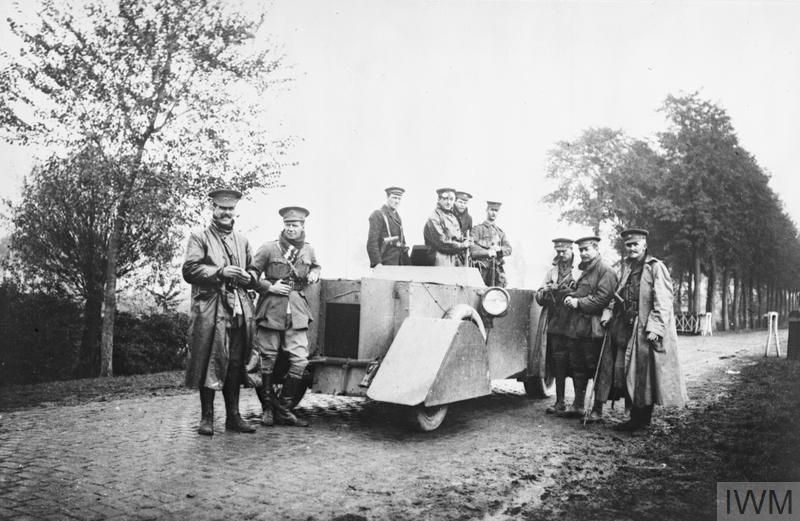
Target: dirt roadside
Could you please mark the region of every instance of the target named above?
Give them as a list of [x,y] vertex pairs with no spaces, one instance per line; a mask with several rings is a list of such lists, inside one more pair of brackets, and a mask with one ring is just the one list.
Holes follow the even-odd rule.
[[[644,434],[619,434],[608,427],[624,416],[619,407],[609,412],[607,424],[582,427],[577,421],[552,418],[543,411],[550,401],[526,399],[518,382],[497,381],[494,395],[453,405],[443,425],[435,433],[415,433],[398,424],[392,408],[351,398],[309,395],[300,410],[313,421],[311,429],[261,428],[254,435],[227,434],[219,420],[214,438],[196,436],[197,411],[195,396],[180,388],[181,373],[0,388],[3,407],[16,409],[0,415],[0,484],[11,515],[40,519],[62,519],[65,509],[83,519],[89,507],[103,518],[193,519],[400,520],[681,519],[714,519],[715,481],[764,480],[800,481],[798,451],[800,370],[798,363],[762,358],[763,332],[680,338],[681,356],[692,402],[686,410],[656,410],[653,428]],[[253,392],[242,392],[242,412],[253,420],[259,413]],[[59,497],[39,493],[51,489],[59,490]],[[237,495],[230,494],[230,482],[237,482]],[[150,462],[171,462],[154,467]]]

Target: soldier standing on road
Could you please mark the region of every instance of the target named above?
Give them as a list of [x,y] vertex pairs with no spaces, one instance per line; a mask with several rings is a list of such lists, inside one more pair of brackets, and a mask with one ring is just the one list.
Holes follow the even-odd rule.
[[255,286],[255,280],[245,269],[252,258],[248,240],[233,230],[235,207],[243,194],[234,190],[214,190],[209,195],[213,203],[213,221],[206,229],[194,231],[190,234],[182,270],[184,280],[192,285],[187,368],[185,382],[186,386],[200,389],[201,421],[197,432],[202,435],[213,435],[214,391],[222,390],[226,411],[226,430],[250,433],[256,429],[241,418],[239,410],[240,383],[257,385],[258,381],[247,379],[246,368],[258,368],[258,357],[251,349],[253,306],[246,290]]
[[630,407],[630,420],[613,427],[618,430],[631,431],[646,427],[650,424],[654,404],[680,406],[686,403],[687,395],[678,357],[673,305],[672,282],[666,266],[647,252],[647,230],[629,229],[621,233],[625,246],[625,259],[614,299],[604,312],[602,321],[610,326],[598,372],[593,409],[588,421],[601,421],[603,401],[625,398],[626,408]]
[[565,379],[570,376],[569,363],[569,354],[566,335],[570,324],[570,310],[564,303],[565,297],[574,290],[578,274],[574,267],[573,241],[565,238],[558,238],[552,240],[556,254],[552,266],[546,274],[543,285],[536,293],[536,300],[543,308],[539,321],[536,341],[541,346],[533,351],[544,354],[545,367],[540,367],[539,373],[547,378],[551,375],[555,376],[556,390],[556,401],[554,405],[547,408],[546,412],[550,414],[565,411]]
[[463,255],[470,245],[470,241],[463,237],[459,222],[453,212],[453,208],[455,200],[455,188],[441,188],[436,191],[438,195],[438,201],[437,206],[426,222],[423,232],[425,244],[429,249],[430,256],[435,266],[463,266]]
[[511,254],[512,249],[503,230],[495,223],[502,203],[493,201],[487,201],[486,220],[472,229],[472,236],[473,244],[470,249],[471,256],[475,265],[478,267],[484,281],[489,286],[496,286],[505,287],[507,283],[504,270],[504,259]]
[[[317,263],[314,250],[305,240],[304,222],[309,213],[305,208],[293,206],[278,210],[285,225],[277,240],[267,242],[259,248],[249,269],[257,282],[256,288],[260,295],[255,313],[256,327],[254,345],[260,354],[263,386],[257,391],[263,408],[262,423],[269,426],[275,424],[300,426],[305,427],[309,424],[292,413],[296,398],[302,391],[304,373],[308,363],[308,341],[307,330],[312,319],[310,308],[303,291],[306,286],[319,281],[321,267]],[[289,366],[280,398],[273,395],[273,373],[280,348],[288,354]]]
[[594,376],[605,332],[600,322],[603,311],[612,299],[617,282],[617,278],[612,268],[603,261],[599,252],[599,236],[589,236],[577,240],[581,262],[578,267],[582,272],[576,283],[576,289],[564,299],[565,305],[574,310],[570,316],[569,338],[568,347],[575,395],[575,399],[571,407],[559,415],[567,417],[583,417],[584,411],[585,391],[589,380]]
[[405,190],[399,187],[389,187],[385,189],[386,195],[386,203],[380,209],[373,211],[369,218],[369,229],[367,243],[367,250],[371,268],[381,265],[409,265],[408,250],[405,240],[401,218],[397,210]]

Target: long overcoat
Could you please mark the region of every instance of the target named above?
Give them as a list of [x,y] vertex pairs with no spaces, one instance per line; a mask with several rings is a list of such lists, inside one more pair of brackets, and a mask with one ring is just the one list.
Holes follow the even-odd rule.
[[[229,336],[227,330],[233,315],[233,298],[239,298],[246,332],[246,346],[242,380],[246,386],[260,385],[260,363],[257,351],[252,349],[253,317],[253,305],[245,288],[238,286],[231,292],[226,291],[224,282],[220,275],[222,268],[230,264],[220,235],[210,225],[207,229],[193,231],[190,235],[182,271],[184,280],[192,285],[190,319],[188,338],[188,354],[185,386],[193,388],[208,388],[221,391],[226,378],[229,358]],[[236,232],[231,232],[229,238],[235,252],[240,267],[246,268],[251,259],[251,252],[248,241]]]
[[[401,218],[397,212],[385,205],[369,215],[369,228],[366,248],[370,262],[370,268],[380,263],[386,265],[409,265],[407,249],[397,244],[405,245],[405,240]],[[386,237],[398,237],[398,241],[387,243],[383,242]]]
[[[647,254],[640,281],[638,314],[634,322],[634,331],[627,345],[625,355],[625,378],[626,386],[636,408],[655,404],[666,406],[683,406],[688,400],[686,388],[679,360],[676,328],[673,307],[672,281],[666,266],[658,259]],[[600,371],[607,377],[597,379],[597,396],[607,396],[611,385],[609,376],[612,371],[604,371]],[[601,363],[605,368],[611,363],[610,336],[608,334]],[[618,293],[624,286],[630,271],[625,262],[617,289]],[[656,348],[647,340],[647,335],[652,332],[662,337],[661,345]],[[605,313],[604,318],[611,317],[610,307]]]
[[[546,358],[549,347],[547,342],[548,334],[566,334],[570,323],[571,310],[563,302],[564,297],[569,293],[569,289],[578,278],[578,271],[573,267],[567,276],[559,282],[559,267],[556,259],[546,274],[542,286],[535,294],[536,301],[542,307],[539,317],[536,334],[529,359],[529,367],[538,367],[538,375],[548,378],[551,376],[547,370]],[[551,292],[555,300],[550,302],[543,287],[549,285],[556,289]]]
[[[299,251],[293,265],[285,258],[278,239],[266,243],[258,249],[248,269],[256,280],[256,288],[260,295],[255,313],[256,326],[264,327],[275,330],[300,329],[307,329],[312,320],[311,311],[303,290],[308,276],[312,271],[319,272],[322,268],[318,265],[313,247],[306,242]],[[269,286],[279,279],[284,282],[293,281],[294,287],[287,296],[268,293]],[[287,309],[291,309],[291,325],[287,320]]]
[[423,231],[424,243],[429,249],[430,260],[437,266],[459,266],[463,265],[460,255],[464,249],[459,243],[463,240],[462,231],[458,220],[452,211],[447,211],[438,206],[427,219]]

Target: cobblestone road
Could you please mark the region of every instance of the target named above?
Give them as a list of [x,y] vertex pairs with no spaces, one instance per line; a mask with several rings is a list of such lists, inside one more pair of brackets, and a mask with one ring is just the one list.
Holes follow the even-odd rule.
[[[252,435],[226,433],[223,427],[224,413],[220,396],[216,397],[217,433],[211,438],[196,435],[200,404],[195,394],[121,400],[68,407],[46,407],[7,413],[0,417],[0,519],[337,519],[488,518],[510,483],[541,478],[545,461],[564,453],[563,438],[577,436],[607,436],[606,430],[587,431],[544,415],[545,402],[526,399],[516,381],[497,382],[493,396],[454,405],[440,430],[428,434],[412,433],[396,423],[388,407],[355,399],[317,395],[306,396],[300,409],[312,419],[312,428],[261,427]],[[681,357],[689,386],[750,355],[763,353],[765,332],[681,338]],[[254,420],[259,411],[253,392],[242,390],[243,415]],[[781,331],[784,350],[786,333]]]

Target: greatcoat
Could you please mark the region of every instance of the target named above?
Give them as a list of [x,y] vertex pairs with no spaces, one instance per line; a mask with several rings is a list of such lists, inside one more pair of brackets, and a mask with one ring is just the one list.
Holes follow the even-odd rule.
[[[307,329],[312,320],[311,311],[303,290],[307,282],[307,276],[313,271],[318,272],[322,269],[317,263],[315,253],[311,245],[305,241],[292,267],[284,255],[278,240],[266,242],[258,249],[248,269],[257,281],[256,288],[260,295],[255,313],[255,318],[257,326],[275,330],[300,329]],[[268,293],[269,286],[279,279],[287,283],[292,282],[293,288],[287,296]],[[287,309],[291,309],[291,324],[288,324],[288,316]]]
[[[182,271],[183,279],[192,285],[190,319],[188,335],[188,356],[185,383],[186,387],[221,390],[225,382],[230,354],[228,328],[233,317],[235,304],[234,299],[239,300],[246,332],[245,337],[246,346],[242,366],[243,371],[242,380],[246,386],[260,385],[260,363],[257,351],[252,349],[253,319],[253,305],[246,290],[253,285],[226,285],[220,275],[223,268],[231,263],[225,249],[222,236],[213,225],[205,229],[193,231],[190,235]],[[239,267],[246,268],[251,259],[251,251],[247,239],[235,232],[229,232],[228,241]]]
[[[379,209],[374,211],[369,217],[369,229],[366,247],[370,262],[370,268],[378,264],[391,265],[408,265],[409,262],[401,218],[397,211],[392,209],[388,205],[384,205]],[[387,243],[383,242],[388,237],[398,237],[397,241]]]
[[[666,406],[683,406],[688,400],[687,393],[679,359],[673,304],[672,281],[666,266],[658,259],[648,254],[645,259],[639,289],[638,314],[634,321],[632,333],[626,349],[624,364],[626,387],[635,407],[643,407],[655,404]],[[597,396],[608,396],[612,381],[613,372],[609,366],[613,364],[609,334],[601,358],[597,386]],[[624,287],[631,269],[624,262],[617,291]],[[654,348],[647,339],[647,334],[653,332],[662,338],[660,345]],[[612,304],[604,311],[603,320],[609,320],[612,315]]]
[[[547,334],[566,335],[570,324],[571,310],[563,302],[564,298],[569,294],[578,277],[578,271],[573,267],[559,279],[559,264],[557,258],[546,274],[541,288],[536,292],[535,297],[538,304],[542,306],[533,347],[530,351],[529,367],[539,367],[539,376],[549,377],[546,362],[548,349]],[[553,300],[551,301],[544,289],[548,284],[554,288],[551,293]]]
[[463,262],[459,255],[465,250],[458,243],[463,240],[462,231],[458,220],[454,214],[437,206],[433,213],[429,216],[423,230],[425,244],[429,249],[430,258],[436,266],[462,266]]

